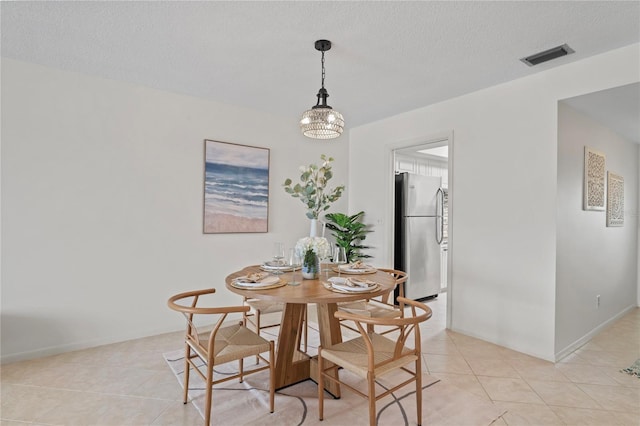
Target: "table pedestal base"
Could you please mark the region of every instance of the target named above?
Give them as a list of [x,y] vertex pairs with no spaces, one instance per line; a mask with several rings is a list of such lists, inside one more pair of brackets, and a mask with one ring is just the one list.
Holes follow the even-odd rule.
[[[317,360],[299,351],[299,346],[301,329],[300,325],[302,322],[306,305],[302,304],[286,303],[282,316],[282,322],[278,339],[278,345],[275,370],[276,370],[275,385],[277,390],[308,379],[312,379],[317,382]],[[320,342],[321,346],[330,346],[342,341],[339,321],[333,316],[337,309],[337,304],[317,304],[317,313],[319,325]],[[340,389],[337,383],[325,381],[325,389],[336,398],[340,398]]]

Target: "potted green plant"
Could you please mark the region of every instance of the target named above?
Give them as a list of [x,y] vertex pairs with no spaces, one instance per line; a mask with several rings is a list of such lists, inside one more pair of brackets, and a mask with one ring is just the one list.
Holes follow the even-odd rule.
[[295,247],[296,254],[302,259],[302,275],[304,279],[315,279],[318,277],[319,269],[319,258],[327,258],[329,254],[330,248],[329,244],[326,238],[322,237],[305,237],[298,240]]
[[366,234],[372,231],[361,221],[364,215],[364,211],[360,212],[350,216],[343,213],[330,213],[325,215],[327,229],[331,230],[337,245],[345,248],[348,263],[360,259],[372,257],[360,251],[369,247],[361,244],[361,242],[366,239]]

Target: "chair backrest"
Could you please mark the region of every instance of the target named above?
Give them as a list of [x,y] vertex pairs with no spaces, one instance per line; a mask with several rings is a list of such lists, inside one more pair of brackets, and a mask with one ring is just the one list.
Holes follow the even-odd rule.
[[[369,359],[369,370],[388,362],[392,362],[398,358],[407,354],[406,349],[406,344],[410,336],[414,336],[414,343],[410,353],[420,356],[421,346],[420,330],[419,324],[431,318],[432,312],[430,308],[423,303],[408,299],[400,296],[398,300],[402,305],[409,306],[411,314],[398,318],[380,318],[358,315],[338,310],[334,315],[340,320],[350,320],[354,322],[364,341],[367,347]],[[398,335],[395,345],[394,354],[392,358],[374,366],[374,352],[372,340],[374,337],[375,333],[367,331],[366,325],[394,326],[398,328]]]
[[[379,271],[387,273],[393,276],[396,281],[394,289],[398,287],[399,293],[399,297],[404,297],[404,283],[408,280],[408,275],[406,272],[394,269],[378,268]],[[390,292],[382,296],[381,301],[384,303],[388,303],[391,292]]]
[[[218,331],[230,313],[240,313],[249,311],[250,306],[210,307],[198,307],[197,305],[201,296],[212,294],[216,292],[215,288],[206,289],[186,292],[177,294],[168,299],[167,303],[169,308],[183,314],[187,321],[187,326],[185,336],[185,340],[202,356],[206,357],[213,356],[214,352],[215,337]],[[219,316],[211,332],[209,333],[206,346],[201,343],[200,334],[193,318],[197,315],[215,315]],[[206,354],[200,352],[206,351]]]

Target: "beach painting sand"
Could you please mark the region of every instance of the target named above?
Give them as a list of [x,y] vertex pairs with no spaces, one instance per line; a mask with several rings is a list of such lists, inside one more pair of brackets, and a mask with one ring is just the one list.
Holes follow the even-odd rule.
[[209,140],[205,140],[204,206],[204,233],[237,233],[268,232],[269,162],[270,149]]

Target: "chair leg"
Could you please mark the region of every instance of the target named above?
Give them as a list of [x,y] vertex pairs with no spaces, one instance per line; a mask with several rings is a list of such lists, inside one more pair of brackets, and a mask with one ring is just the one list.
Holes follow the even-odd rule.
[[318,400],[319,420],[322,421],[323,419],[323,413],[324,393],[323,366],[322,349],[320,346],[318,349],[318,359],[317,357],[318,365],[318,375],[317,373],[318,381]]
[[213,361],[211,358],[207,363],[207,369],[206,392],[205,401],[206,405],[205,410],[205,426],[209,426],[211,419],[212,397],[213,375]]
[[190,365],[189,361],[190,357],[190,346],[185,343],[185,356],[184,379],[183,402],[183,403],[187,405],[188,399],[189,381],[190,369]]
[[417,425],[420,426],[422,423],[422,390],[421,361],[421,356],[416,361],[416,396],[417,418]]
[[244,359],[240,357],[239,362],[239,382],[242,383],[244,378],[244,372],[243,368],[244,362],[243,364]]
[[369,372],[367,377],[368,381],[368,389],[369,411],[369,420],[370,426],[376,426],[376,407],[375,384],[375,378],[371,372]]
[[269,359],[270,363],[270,412],[273,413],[274,411],[275,387],[275,360],[274,341],[270,341],[270,355]]
[[[256,310],[255,312],[256,326],[256,334],[260,335],[261,331],[261,325],[260,320],[261,314],[259,310]],[[260,361],[259,356],[256,355],[255,359],[256,361],[256,365],[258,365]]]

